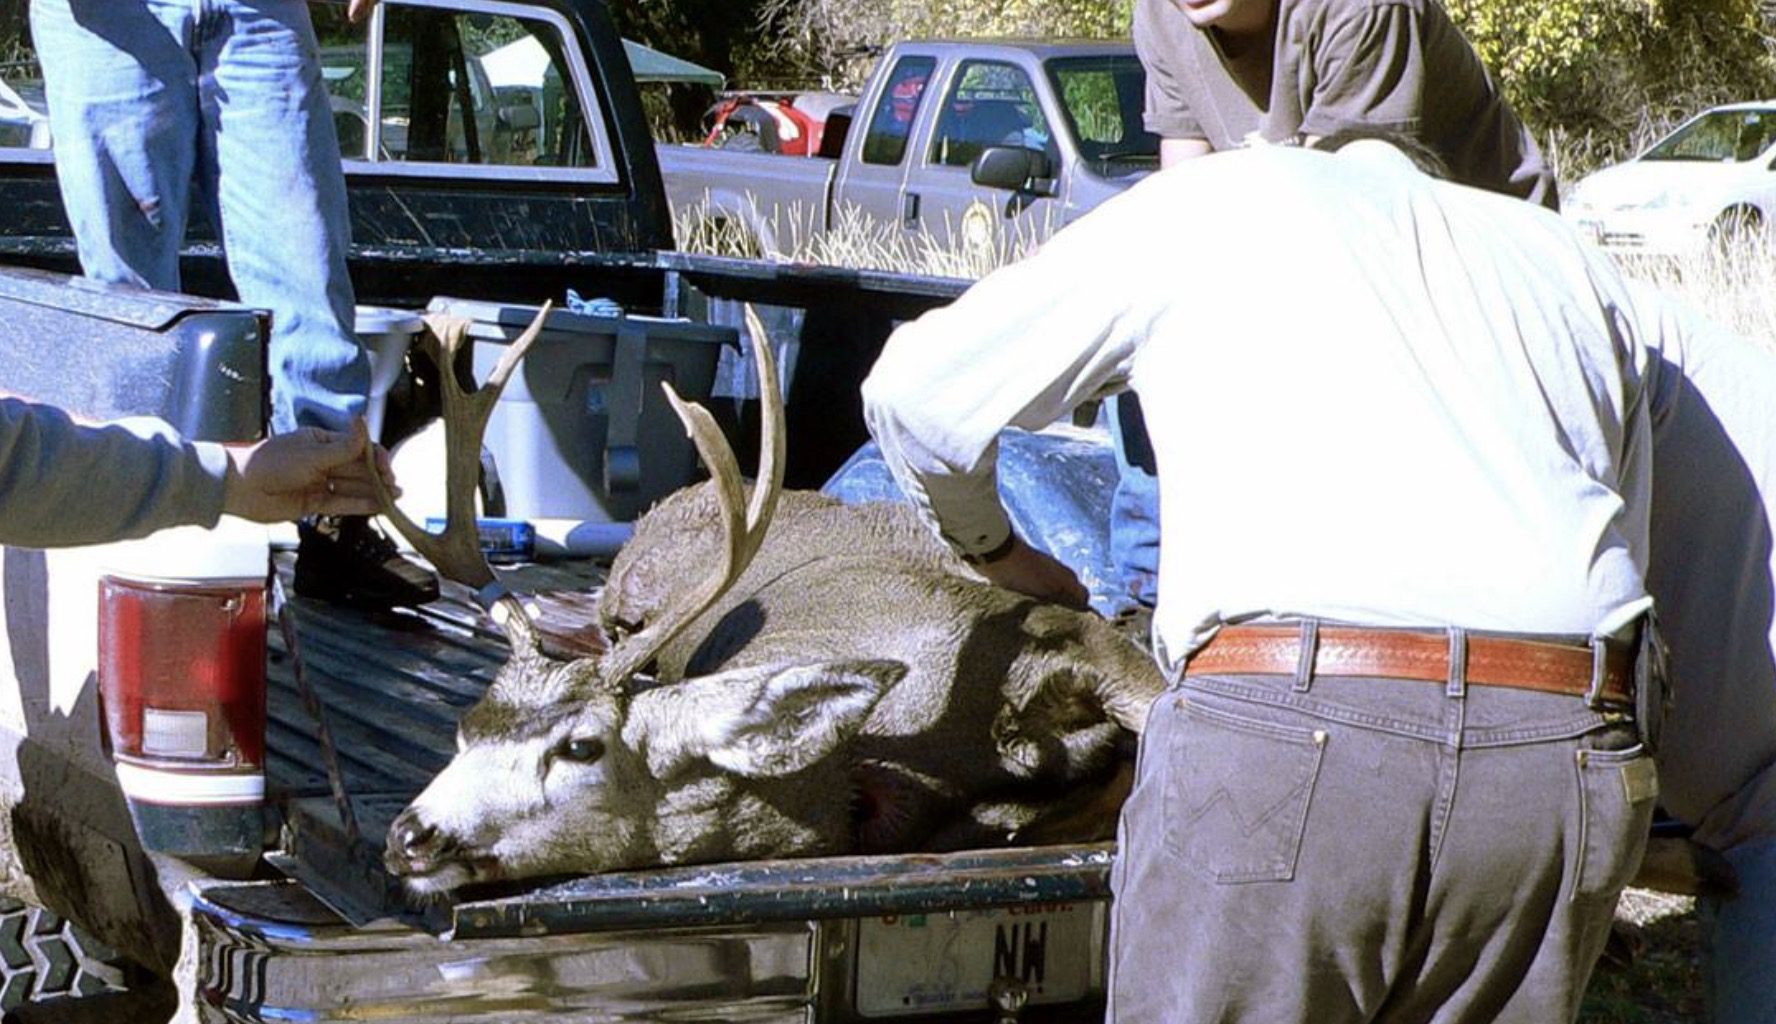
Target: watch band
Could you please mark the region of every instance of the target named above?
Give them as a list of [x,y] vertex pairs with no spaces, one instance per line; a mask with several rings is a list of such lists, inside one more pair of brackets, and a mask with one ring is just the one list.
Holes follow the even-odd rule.
[[965,553],[960,555],[964,562],[972,566],[979,566],[989,564],[1000,560],[1009,555],[1017,544],[1017,534],[1012,530],[1001,544],[987,551],[973,554]]

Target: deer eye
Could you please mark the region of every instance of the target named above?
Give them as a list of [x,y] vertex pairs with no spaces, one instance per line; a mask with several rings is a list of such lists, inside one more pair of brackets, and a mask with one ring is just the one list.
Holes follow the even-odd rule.
[[587,764],[595,762],[605,754],[606,746],[602,739],[595,737],[576,737],[564,741],[556,747],[555,756],[560,759],[572,762]]

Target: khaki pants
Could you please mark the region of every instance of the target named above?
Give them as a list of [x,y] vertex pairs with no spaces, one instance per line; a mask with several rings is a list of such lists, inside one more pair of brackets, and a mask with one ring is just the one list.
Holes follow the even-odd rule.
[[1617,897],[1639,863],[1656,795],[1656,778],[1631,725],[1605,718],[1578,698],[1499,688],[1385,679],[1190,675],[1155,703],[1144,735],[1135,787],[1124,809],[1115,868],[1109,1018],[1119,1024],[1207,1022],[1510,1022],[1553,1024],[1574,1019],[1589,973],[1606,939]]

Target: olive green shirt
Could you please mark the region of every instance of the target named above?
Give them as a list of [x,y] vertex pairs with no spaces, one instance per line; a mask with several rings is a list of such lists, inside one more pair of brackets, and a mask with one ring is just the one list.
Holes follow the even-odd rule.
[[1270,39],[1235,56],[1226,51],[1218,31],[1196,28],[1170,0],[1136,0],[1132,37],[1147,72],[1145,127],[1164,138],[1206,140],[1216,151],[1236,148],[1256,140],[1287,143],[1363,126],[1415,137],[1441,156],[1456,181],[1557,207],[1556,183],[1533,139],[1504,100],[1475,51],[1435,0],[1278,0]]

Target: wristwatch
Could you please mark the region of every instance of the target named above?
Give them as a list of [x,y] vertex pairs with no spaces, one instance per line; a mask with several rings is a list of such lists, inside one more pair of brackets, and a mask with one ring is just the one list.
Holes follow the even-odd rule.
[[965,552],[960,556],[965,563],[977,567],[997,562],[1010,554],[1017,544],[1017,535],[1014,531],[1009,533],[1002,543],[988,551],[970,554]]

